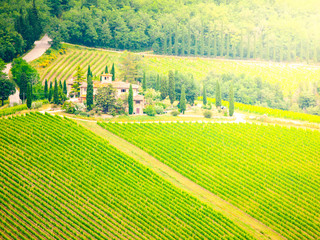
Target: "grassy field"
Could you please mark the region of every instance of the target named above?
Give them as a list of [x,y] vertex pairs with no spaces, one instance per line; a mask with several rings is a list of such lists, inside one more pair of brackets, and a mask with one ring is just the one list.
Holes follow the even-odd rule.
[[[258,76],[267,81],[273,83],[278,83],[285,93],[296,90],[300,83],[308,84],[319,79],[320,71],[320,66],[315,65],[284,63],[249,61],[242,61],[223,59],[215,59],[190,57],[157,56],[141,53],[141,68],[147,72],[153,72],[161,74],[167,74],[169,70],[177,70],[184,73],[192,73],[196,80],[200,81],[211,71],[218,74],[227,73],[241,74],[244,73],[253,76]],[[94,75],[99,75],[107,64],[111,68],[112,63],[115,63],[116,71],[116,77],[119,77],[120,65],[120,59],[123,53],[89,48],[67,44],[63,44],[66,49],[66,54],[62,54],[52,51],[56,58],[48,64],[43,64],[48,60],[48,56],[44,56],[31,63],[37,68],[42,81],[47,79],[51,81],[55,78],[59,80],[64,80],[69,78],[75,74],[76,67],[80,65],[85,72],[89,63]]]
[[133,124],[99,123],[104,128],[132,143],[188,178],[225,200],[231,203],[267,225],[288,239],[318,239],[320,232],[320,210],[319,206],[320,196],[320,179],[319,170],[320,157],[319,153],[320,145],[320,133],[316,131],[250,124],[217,124],[185,123]]
[[186,239],[254,239],[250,235],[224,216],[159,176],[132,158],[110,145],[107,141],[88,130],[78,125],[73,121],[56,116],[46,115],[39,113],[32,113],[25,116],[18,116],[7,119],[0,119],[0,177],[1,181],[0,194],[1,209],[0,214],[0,239],[177,239],[181,238]]

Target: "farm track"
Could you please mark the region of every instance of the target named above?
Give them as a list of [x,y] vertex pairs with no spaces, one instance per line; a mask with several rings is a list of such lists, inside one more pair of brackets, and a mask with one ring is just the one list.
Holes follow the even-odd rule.
[[98,135],[108,140],[110,144],[114,146],[123,152],[134,158],[157,173],[158,174],[176,186],[186,191],[209,205],[215,210],[221,213],[237,224],[258,239],[285,239],[285,238],[261,222],[224,200],[192,181],[182,175],[134,145],[108,131],[99,126],[95,122],[83,121],[76,121]]

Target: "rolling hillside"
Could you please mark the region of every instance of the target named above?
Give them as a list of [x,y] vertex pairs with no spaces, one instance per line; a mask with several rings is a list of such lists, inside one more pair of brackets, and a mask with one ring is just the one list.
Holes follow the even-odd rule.
[[[225,59],[217,59],[190,57],[181,57],[149,55],[141,53],[141,68],[148,73],[153,73],[166,74],[171,70],[177,70],[184,73],[192,73],[197,81],[201,81],[211,71],[218,74],[226,73],[243,74],[247,74],[251,76],[260,76],[262,79],[272,83],[277,83],[287,95],[291,91],[295,91],[301,83],[308,85],[314,81],[319,79],[320,69],[319,65],[311,65],[283,63],[231,60]],[[50,81],[55,79],[64,80],[73,76],[78,65],[85,71],[89,63],[94,75],[99,76],[107,64],[110,70],[112,63],[115,63],[116,71],[116,77],[119,77],[120,67],[120,60],[123,53],[96,49],[67,44],[65,44],[66,54],[62,54],[52,51],[56,58],[52,61],[48,61],[48,56],[44,56],[32,63],[38,71],[43,82],[46,78]]]
[[319,170],[320,157],[319,153],[320,145],[320,133],[316,131],[250,124],[227,124],[173,123],[125,124],[113,123],[100,123],[101,126],[141,148],[159,160],[198,184],[236,206],[267,225],[288,239],[318,239],[320,235],[320,210],[319,206],[320,196],[320,179]]
[[0,120],[0,163],[1,167],[0,174],[0,201],[1,206],[0,217],[0,239],[177,239],[181,238],[204,239],[253,239],[249,235],[223,216],[158,176],[153,172],[110,145],[106,141],[70,120],[36,113]]

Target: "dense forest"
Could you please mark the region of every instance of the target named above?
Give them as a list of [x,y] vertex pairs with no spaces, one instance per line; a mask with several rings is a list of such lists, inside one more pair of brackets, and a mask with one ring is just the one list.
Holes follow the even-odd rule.
[[39,34],[43,33],[42,28],[54,38],[55,42],[63,41],[90,46],[134,50],[147,50],[152,49],[155,53],[174,55],[216,56],[228,58],[255,59],[262,59],[278,61],[306,61],[315,62],[320,61],[320,29],[317,25],[320,21],[320,7],[316,0],[307,0],[302,3],[297,0],[217,0],[213,1],[203,0],[66,0],[59,1],[53,0],[36,0],[32,1],[18,0],[2,0],[0,12],[0,40],[1,44],[0,57],[7,61],[27,50],[32,42]]

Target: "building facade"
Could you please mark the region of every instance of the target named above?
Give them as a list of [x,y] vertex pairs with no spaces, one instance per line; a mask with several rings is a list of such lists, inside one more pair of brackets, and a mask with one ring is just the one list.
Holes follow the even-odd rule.
[[[102,74],[101,77],[101,81],[93,81],[93,95],[95,96],[99,87],[105,87],[109,85],[110,84],[115,90],[115,98],[122,98],[126,97],[129,93],[130,83],[117,81],[112,81],[112,74]],[[135,84],[132,84],[133,94],[134,110],[133,114],[143,114],[143,110],[145,105],[145,100],[143,95],[139,95],[139,85]],[[77,101],[82,102],[86,100],[87,90],[87,82],[82,82],[80,88],[80,96],[77,100]],[[67,88],[68,96],[69,98],[72,91],[73,79],[71,79],[67,81]],[[128,111],[128,109],[125,110]]]

